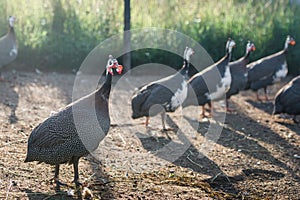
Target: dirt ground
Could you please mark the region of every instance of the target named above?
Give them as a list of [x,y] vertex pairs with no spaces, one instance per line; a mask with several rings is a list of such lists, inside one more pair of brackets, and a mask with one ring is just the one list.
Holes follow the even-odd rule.
[[[110,110],[112,125],[107,137],[101,142],[98,149],[91,155],[80,160],[79,167],[80,179],[92,194],[94,199],[285,199],[300,199],[300,159],[296,157],[300,154],[300,128],[298,124],[294,124],[290,116],[283,115],[272,117],[272,101],[257,102],[253,92],[247,91],[231,98],[230,105],[235,111],[227,114],[224,123],[209,119],[199,121],[198,117],[200,112],[199,108],[192,106],[168,114],[167,123],[175,130],[166,132],[160,131],[161,125],[159,116],[151,118],[151,128],[146,129],[142,123],[144,119],[131,120],[130,115],[130,97],[136,84],[145,81],[154,80],[158,77],[135,77],[126,76],[115,78],[110,100]],[[33,128],[55,111],[71,102],[74,74],[14,72],[8,71],[1,74],[11,82],[0,82],[0,152],[0,199],[79,199],[87,197],[89,193],[80,195],[81,191],[77,192],[72,196],[67,196],[67,191],[73,191],[73,166],[65,165],[61,166],[60,181],[69,183],[69,187],[62,187],[60,192],[55,191],[54,185],[51,181],[53,174],[53,167],[45,164],[29,163],[24,163],[27,149],[27,140]],[[271,99],[283,83],[269,88],[269,96]],[[81,85],[84,92],[88,93],[93,88],[87,86],[83,80]],[[211,138],[208,133],[221,132]]]

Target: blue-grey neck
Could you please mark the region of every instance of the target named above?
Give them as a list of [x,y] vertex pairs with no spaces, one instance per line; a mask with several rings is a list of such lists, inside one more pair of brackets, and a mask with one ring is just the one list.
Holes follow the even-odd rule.
[[106,99],[107,98],[108,99],[110,94],[111,88],[112,76],[111,74],[107,72],[106,74],[106,78],[104,83],[101,88],[96,92],[99,93],[100,93],[104,95]]
[[188,60],[184,59],[184,63],[182,68],[180,72],[181,75],[184,76],[185,79],[188,79],[189,77],[189,69],[190,65],[189,67],[190,64]]

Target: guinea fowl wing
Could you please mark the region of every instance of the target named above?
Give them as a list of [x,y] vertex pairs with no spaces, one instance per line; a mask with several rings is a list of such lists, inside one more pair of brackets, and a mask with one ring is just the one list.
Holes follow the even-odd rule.
[[275,96],[274,107],[273,113],[276,114],[282,113],[295,114],[299,114],[300,112],[300,86],[300,78],[295,78],[279,90]]
[[151,84],[149,85],[145,85],[140,87],[139,89],[133,96],[131,104],[132,105],[133,115],[134,116],[139,117],[142,112],[144,104],[151,94],[152,90],[159,85],[157,84]]
[[196,94],[202,94],[202,95],[208,91],[208,87],[207,89],[208,85],[207,86],[206,82],[202,76],[198,76],[200,77],[197,77],[197,79],[192,80],[191,84],[192,88]]
[[[290,105],[292,105],[296,103],[299,103],[300,95],[300,83],[298,83],[298,84],[294,82],[293,84],[289,85],[286,87],[284,87],[280,94],[280,99],[284,100],[285,104]],[[300,79],[299,80],[300,82]]]
[[[95,96],[93,94],[85,98],[81,99],[77,102],[72,103],[63,110],[55,114],[47,119],[33,130],[28,141],[28,155],[25,161],[37,160],[49,163],[54,162],[47,160],[45,151],[52,151],[51,155],[63,155],[61,161],[62,162],[66,162],[73,156],[83,156],[97,148],[100,142],[108,131],[110,122],[110,119],[107,117],[108,113],[104,114],[99,110],[95,110],[95,104],[92,103]],[[105,105],[100,108],[105,110]],[[38,150],[41,149],[42,153]],[[101,131],[98,125],[100,125]]]
[[71,107],[68,108],[50,117],[36,127],[32,132],[30,136],[27,144],[33,148],[35,147],[44,148],[53,148],[73,139],[77,136],[77,132],[74,123],[72,115]]
[[170,102],[172,97],[173,93],[171,90],[171,88],[169,88],[163,85],[157,85],[157,87],[153,88],[152,92],[151,93],[148,97],[144,103],[144,106],[149,109],[152,105],[159,104],[163,106],[164,106]]
[[[182,75],[176,73],[176,74],[169,76],[159,80],[140,87],[138,91],[134,95],[131,102],[133,114],[132,112],[132,118],[136,118],[144,116],[149,116],[149,111],[153,105],[162,105],[167,112],[174,112],[177,106],[172,105],[171,101],[174,94],[181,86],[181,83],[184,79]],[[158,107],[158,110],[151,110],[154,112],[150,115],[154,115],[162,111]]]
[[138,88],[138,91],[133,95],[133,97],[134,95],[133,100],[140,102],[144,102],[146,99],[151,93],[153,89],[159,85],[160,84],[152,83],[154,84],[146,85],[142,86]]
[[16,57],[16,55],[14,54],[11,55],[11,52],[14,47],[13,48],[12,42],[9,42],[9,38],[5,38],[5,40],[1,40],[0,38],[0,66],[5,65]]
[[258,80],[261,80],[271,76],[276,72],[276,69],[280,68],[282,63],[282,57],[286,56],[282,53],[284,52],[279,52],[276,54],[274,54],[265,58],[261,60],[256,61],[247,65],[248,69],[248,81],[250,82]]

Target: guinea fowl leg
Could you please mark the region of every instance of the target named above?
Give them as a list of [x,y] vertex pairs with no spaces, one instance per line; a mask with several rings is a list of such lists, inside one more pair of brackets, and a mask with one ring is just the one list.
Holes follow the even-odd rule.
[[299,123],[299,122],[296,117],[298,116],[296,115],[294,115],[293,118],[294,123]]
[[167,130],[165,125],[166,119],[165,118],[166,116],[164,115],[166,115],[164,111],[161,115],[162,123],[163,129],[161,130],[166,131]]
[[200,106],[202,107],[202,111],[200,116],[200,120],[202,118],[205,118],[205,105]]
[[77,157],[75,157],[73,161],[74,173],[74,179],[73,183],[74,182],[76,186],[78,186],[83,185],[78,181],[79,179],[78,166],[79,162],[79,158]]
[[231,112],[231,109],[229,107],[229,103],[228,99],[225,100],[226,106],[226,110],[227,112]]
[[149,123],[149,121],[150,117],[148,116],[146,117],[145,126],[148,127]]
[[166,122],[166,112],[164,112],[161,114],[162,124],[163,128],[162,131],[170,131],[175,129],[172,128],[166,128],[166,124],[165,126]]
[[59,180],[59,165],[55,165],[55,169],[54,180],[55,181],[57,190],[60,190],[60,186],[65,186],[68,184],[61,183]]
[[209,107],[209,114],[210,115],[206,116],[205,111],[206,111],[205,106],[205,105],[206,104],[202,105],[202,111],[200,117],[200,122],[202,118],[203,119],[207,117],[209,117],[211,116],[211,111],[212,107],[211,102],[208,103]]
[[230,112],[229,113],[236,111],[235,110],[230,108],[229,105],[229,99],[226,98],[225,102],[226,104],[226,112]]
[[1,73],[0,76],[0,82],[9,82],[9,81],[5,79],[2,75]]
[[213,108],[213,104],[211,100],[208,104],[210,109],[210,112],[209,117],[212,117],[214,113],[212,112],[214,112]]
[[259,97],[258,91],[256,91],[256,95],[257,101],[262,101]]
[[267,87],[264,87],[265,99],[267,101],[269,101],[267,93]]

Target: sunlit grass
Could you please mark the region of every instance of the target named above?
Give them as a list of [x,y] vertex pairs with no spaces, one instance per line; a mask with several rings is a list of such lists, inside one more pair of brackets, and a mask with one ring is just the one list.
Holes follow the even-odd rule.
[[[196,1],[164,0],[131,0],[131,28],[156,27],[176,30],[186,34],[202,44],[215,60],[223,56],[224,52],[224,44],[227,37],[232,37],[237,43],[237,47],[234,52],[233,59],[237,59],[244,54],[244,47],[247,40],[254,40],[257,50],[251,57],[256,59],[282,49],[286,35],[291,34],[297,40],[300,35],[300,22],[299,7],[291,6],[289,1],[283,0],[272,1],[268,0],[257,1],[253,0],[200,0]],[[12,1],[0,0],[0,10],[3,14],[0,20],[0,35],[5,33],[7,24],[6,19],[8,15],[15,15],[18,20],[16,26],[20,50],[19,61],[28,65],[38,65],[44,60],[43,65],[50,67],[78,68],[84,58],[97,44],[113,35],[123,32],[123,14],[124,4],[123,0],[112,1],[104,0],[78,0],[74,1],[60,0],[36,0],[26,1],[18,0]],[[299,73],[297,67],[300,60],[300,50],[296,45],[289,56],[289,63],[294,72]],[[139,59],[144,56],[135,55],[133,59]],[[154,53],[153,55],[164,57]]]

